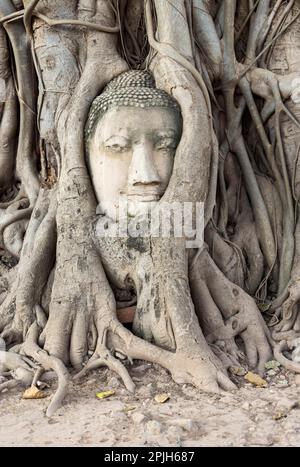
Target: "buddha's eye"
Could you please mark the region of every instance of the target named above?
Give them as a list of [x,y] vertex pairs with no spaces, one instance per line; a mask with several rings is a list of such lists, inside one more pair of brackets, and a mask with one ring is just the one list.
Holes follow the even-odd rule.
[[120,153],[128,151],[130,148],[130,141],[127,139],[123,137],[112,137],[104,143],[105,149],[106,149],[113,152]]
[[177,143],[175,139],[173,138],[167,137],[163,137],[165,138],[160,138],[157,142],[155,147],[156,147],[157,150],[162,151],[173,151],[176,149]]
[[123,146],[116,144],[112,144],[114,145],[107,145],[106,148],[114,152],[124,152],[128,151],[129,147],[127,146]]

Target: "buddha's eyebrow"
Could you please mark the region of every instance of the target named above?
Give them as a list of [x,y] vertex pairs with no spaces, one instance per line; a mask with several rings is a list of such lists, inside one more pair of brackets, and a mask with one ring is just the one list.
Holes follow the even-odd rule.
[[175,137],[176,135],[176,131],[173,130],[173,129],[170,129],[166,130],[158,131],[158,136],[161,137]]
[[115,135],[111,135],[107,138],[104,140],[104,144],[108,143],[109,142],[111,141],[109,140],[117,139],[122,140],[128,142],[129,140],[129,138],[123,135],[117,134]]

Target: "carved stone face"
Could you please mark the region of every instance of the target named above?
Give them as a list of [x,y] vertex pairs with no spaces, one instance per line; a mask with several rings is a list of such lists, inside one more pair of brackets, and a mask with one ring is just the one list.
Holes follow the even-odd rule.
[[118,107],[107,111],[99,122],[89,144],[88,164],[96,196],[103,210],[108,216],[113,217],[115,212],[113,206],[117,208],[123,196],[127,200],[129,214],[134,215],[140,211],[141,203],[157,202],[163,195],[168,185],[172,172],[175,152],[180,138],[181,130],[181,124],[178,112],[171,108],[148,108]]

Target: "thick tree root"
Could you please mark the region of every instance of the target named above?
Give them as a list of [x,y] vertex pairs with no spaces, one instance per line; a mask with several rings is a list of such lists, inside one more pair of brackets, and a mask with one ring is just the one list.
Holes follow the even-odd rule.
[[270,324],[272,331],[272,337],[275,342],[274,349],[275,358],[287,369],[300,374],[300,365],[286,357],[283,352],[291,350],[296,339],[300,337],[300,315],[299,311],[300,293],[300,284],[299,280],[296,280],[291,283],[279,298],[272,305],[272,310],[276,311],[271,319]]
[[128,391],[133,393],[135,389],[135,385],[132,380],[127,370],[123,364],[116,358],[112,354],[108,349],[105,344],[108,329],[106,328],[103,332],[101,337],[98,339],[98,343],[95,351],[93,355],[89,361],[83,369],[75,376],[75,380],[79,379],[83,376],[89,371],[103,366],[106,366],[117,373],[123,380],[124,384]]
[[189,383],[205,392],[216,393],[220,393],[220,390],[231,390],[235,389],[235,385],[227,377],[221,364],[208,349],[206,353],[191,344],[191,348],[190,353],[181,351],[171,352],[154,345],[134,335],[120,324],[116,322],[115,324],[114,333],[111,337],[113,346],[132,359],[146,360],[153,363],[157,363],[166,369],[171,373],[173,380],[179,384]]
[[32,217],[28,226],[18,267],[17,274],[14,285],[10,293],[3,302],[1,306],[0,319],[0,329],[2,332],[2,336],[8,344],[22,342],[26,337],[27,332],[31,324],[35,321],[38,308],[42,298],[43,291],[54,263],[55,255],[56,229],[55,224],[56,202],[56,194],[55,190],[48,190],[41,189],[37,201]]
[[271,358],[272,354],[270,343],[270,333],[253,299],[240,288],[225,277],[212,260],[206,250],[192,262],[190,269],[190,281],[193,298],[201,326],[209,343],[225,342],[225,348],[233,360],[233,362],[239,358],[238,350],[234,340],[239,335],[242,339],[244,344],[246,356],[250,366],[257,369],[259,373],[263,374],[265,369],[265,363]]
[[26,387],[30,386],[32,381],[34,372],[36,372],[37,365],[25,356],[16,353],[11,351],[7,352],[3,350],[0,350],[0,376],[6,376],[14,378],[6,381],[0,385],[0,392],[5,389],[9,389],[14,388],[18,386]]
[[58,379],[58,388],[47,410],[46,415],[50,418],[55,412],[61,405],[66,395],[69,377],[69,374],[65,366],[62,361],[55,357],[50,355],[39,347],[37,343],[40,332],[40,328],[38,327],[37,323],[33,323],[27,334],[27,338],[23,346],[23,350],[25,354],[31,357],[42,366],[45,371],[49,370],[53,370],[56,372]]
[[[117,373],[122,379],[126,388],[130,392],[134,392],[135,386],[127,370],[121,362],[113,356],[114,348],[130,359],[139,359],[157,363],[169,370],[175,382],[180,384],[187,383],[192,384],[205,392],[214,393],[219,393],[223,390],[232,390],[236,388],[226,375],[220,363],[211,355],[193,351],[190,355],[179,352],[172,352],[162,349],[135,336],[115,320],[111,320],[110,325],[106,327],[92,357],[83,369],[75,375],[74,380],[80,380],[87,372],[100,367],[106,366]],[[37,369],[33,381],[36,382],[44,371],[53,369],[58,377],[58,388],[47,410],[47,416],[51,417],[61,405],[66,395],[69,376],[68,372],[61,360],[48,354],[37,345],[40,329],[35,322],[29,330],[26,340],[22,347],[22,351],[43,367]],[[110,350],[103,344],[103,337],[107,333]]]
[[300,292],[300,284],[299,279],[290,284],[288,288],[288,293],[287,297],[279,311],[281,315],[281,321],[275,327],[275,332],[286,332],[292,330],[296,332],[300,332],[300,316],[299,312]]
[[15,380],[10,380],[8,381],[3,382],[5,383],[0,384],[0,394],[3,390],[8,389],[12,389],[17,387],[21,385],[22,384],[21,381]]
[[[270,334],[253,299],[244,292],[243,287],[254,293],[262,279],[267,264],[270,270],[280,270],[279,291],[283,289],[289,279],[294,259],[294,208],[298,202],[290,183],[291,175],[280,130],[280,114],[285,113],[299,130],[299,124],[282,100],[290,99],[291,89],[285,94],[284,81],[266,69],[259,71],[252,66],[270,48],[271,42],[259,53],[270,29],[272,42],[279,37],[276,26],[271,30],[275,13],[270,11],[271,2],[256,2],[239,31],[238,37],[252,15],[244,65],[237,64],[237,38],[234,34],[239,2],[223,2],[216,22],[222,17],[218,35],[207,5],[212,2],[178,0],[178,6],[158,0],[144,2],[149,44],[141,44],[130,30],[127,2],[94,1],[62,2],[72,4],[72,15],[60,16],[58,3],[53,9],[38,4],[39,0],[28,1],[25,10],[15,14],[12,3],[0,0],[0,15],[12,45],[20,103],[20,133],[16,158],[13,153],[10,138],[8,155],[0,151],[9,170],[7,174],[0,173],[0,191],[12,180],[15,159],[23,196],[0,206],[6,210],[0,220],[0,244],[17,257],[22,247],[16,282],[1,295],[0,329],[8,343],[25,341],[18,350],[37,362],[12,352],[0,351],[0,373],[15,378],[0,385],[0,390],[26,384],[36,384],[44,371],[53,369],[58,378],[58,388],[47,411],[49,417],[59,408],[67,392],[69,374],[65,365],[70,364],[79,371],[74,379],[82,378],[90,370],[105,366],[118,373],[129,391],[134,392],[134,384],[127,369],[114,355],[117,351],[130,359],[140,359],[159,364],[168,370],[176,382],[193,384],[201,390],[218,393],[235,388],[224,370],[245,360],[237,344],[239,337],[250,366],[263,373],[266,361],[271,357]],[[204,201],[206,206],[205,225],[215,210],[222,223],[215,226],[230,247],[225,249],[223,239],[217,245],[226,261],[232,244],[238,244],[242,276],[238,286],[231,281],[237,273],[225,268],[226,278],[205,250],[188,264],[187,255],[169,241],[164,245],[154,241],[151,246],[151,286],[139,288],[136,318],[142,338],[136,336],[118,322],[114,297],[100,258],[89,236],[89,225],[96,211],[96,201],[86,165],[83,143],[84,126],[91,104],[106,83],[129,67],[117,50],[117,33],[121,27],[122,17],[136,55],[149,45],[157,52],[153,61],[150,53],[147,64],[152,68],[157,84],[175,97],[181,106],[184,131],[175,156],[173,173],[164,197],[166,201]],[[58,171],[58,210],[51,191],[41,189],[35,155],[35,89],[29,40],[35,50],[56,44],[52,32],[64,31],[61,41],[66,50],[66,69],[60,59],[64,54],[59,45],[43,66],[43,52],[33,55],[40,86],[38,125],[49,125],[48,136],[39,135],[41,149],[54,144],[58,162],[52,168],[49,154],[42,154],[42,174],[47,178],[47,167]],[[290,370],[299,372],[300,366],[285,356],[300,329],[300,284],[297,280],[276,300],[276,319],[283,318],[273,332],[275,358]],[[224,159],[231,150],[240,164],[242,177],[220,175],[223,208],[215,202],[218,159],[211,101],[225,107],[224,128],[215,121]],[[285,235],[276,235],[281,219],[268,209],[267,197],[259,181],[261,166],[279,194]],[[244,117],[247,106],[259,139],[259,157],[248,149],[244,136]],[[10,136],[16,132],[18,120],[15,109],[6,108],[1,120],[0,141],[7,139],[4,123],[9,120]],[[245,185],[244,196],[249,198],[248,209],[242,212],[239,195],[230,200],[230,182]],[[214,62],[211,72],[205,72],[205,62],[195,52],[194,36],[202,39],[204,52]],[[274,140],[266,132],[263,125],[275,111]],[[210,78],[214,75],[222,84],[222,96],[215,97]],[[43,291],[48,282],[52,302],[42,309]],[[265,99],[265,106],[260,116],[252,91]],[[139,9],[137,24],[130,26],[143,33],[143,7]],[[81,31],[71,25],[88,27],[82,44],[75,35]],[[56,71],[72,78],[51,83]],[[18,229],[19,233],[17,248],[8,242]],[[89,350],[93,351],[93,357],[82,367]],[[258,37],[265,19],[267,23],[266,31]],[[126,56],[126,42],[121,33],[122,45]],[[32,32],[32,17],[37,17],[36,26]],[[11,104],[15,103],[16,97],[12,87]],[[150,333],[155,345],[146,342]],[[250,272],[248,278],[244,270],[245,263]],[[278,286],[275,272],[271,278]],[[19,20],[24,12],[24,26]],[[256,225],[248,227],[251,218]],[[61,99],[52,95],[66,94]],[[54,109],[50,117],[48,105]],[[52,269],[54,280],[48,279]]]
[[132,380],[127,370],[123,364],[119,360],[112,356],[112,355],[105,347],[101,353],[101,357],[96,358],[99,353],[99,349],[89,361],[85,367],[74,377],[74,380],[77,380],[84,376],[87,372],[98,368],[104,366],[106,366],[117,373],[122,379],[126,388],[129,392],[133,393],[135,389],[135,385]]

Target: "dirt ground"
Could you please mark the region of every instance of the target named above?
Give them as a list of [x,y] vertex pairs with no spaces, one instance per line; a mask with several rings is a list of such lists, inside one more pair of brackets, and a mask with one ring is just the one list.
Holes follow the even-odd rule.
[[[165,370],[144,362],[136,362],[129,370],[137,387],[135,395],[129,394],[113,373],[106,369],[95,371],[79,383],[71,384],[70,390],[62,408],[49,420],[45,415],[45,410],[55,387],[55,383],[47,390],[49,397],[39,400],[22,400],[20,391],[16,390],[0,394],[0,446],[152,446],[180,446],[184,447],[203,446],[300,446],[300,391],[299,378],[281,368],[269,370],[267,388],[258,388],[245,381],[243,377],[234,377],[240,387],[236,392],[219,395],[206,395],[187,385],[181,386],[176,385]],[[115,395],[103,400],[96,399],[95,393],[109,389],[115,391]],[[167,402],[160,404],[155,401],[155,394],[168,393],[170,397]]]

